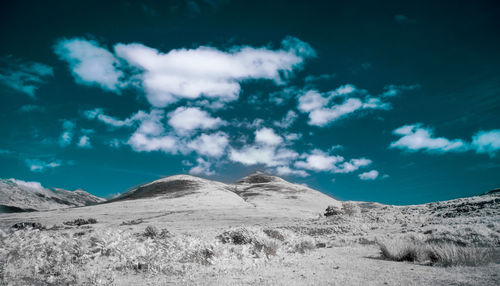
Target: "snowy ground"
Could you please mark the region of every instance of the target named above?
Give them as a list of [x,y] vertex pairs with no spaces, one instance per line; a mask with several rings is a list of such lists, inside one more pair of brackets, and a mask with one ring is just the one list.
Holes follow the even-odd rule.
[[[500,285],[500,267],[498,255],[500,244],[500,197],[496,195],[481,196],[431,204],[399,207],[370,203],[353,203],[350,211],[324,218],[324,206],[294,209],[292,203],[280,205],[259,204],[254,194],[253,203],[233,197],[232,201],[224,200],[227,194],[210,191],[217,195],[208,197],[204,192],[171,198],[160,197],[122,201],[86,207],[40,212],[0,215],[0,272],[3,283],[10,285],[61,285],[168,285],[172,284],[193,285],[316,285]],[[416,241],[433,241],[487,250],[493,256],[487,265],[443,267],[419,262],[400,262],[383,259],[377,241],[400,241],[405,239]],[[33,229],[15,230],[11,227],[18,222],[36,222],[44,226],[41,230]],[[78,225],[67,223],[79,219],[95,218],[98,223]]]

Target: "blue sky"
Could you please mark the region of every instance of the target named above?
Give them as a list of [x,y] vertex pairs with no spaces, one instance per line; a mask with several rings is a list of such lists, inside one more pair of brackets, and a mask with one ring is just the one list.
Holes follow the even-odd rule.
[[0,177],[42,182],[45,187],[80,188],[104,197],[123,192],[136,185],[170,175],[186,173],[229,182],[256,170],[262,170],[317,189],[340,199],[376,201],[397,204],[412,204],[479,194],[500,186],[500,160],[500,65],[499,5],[493,1],[393,2],[352,1],[348,3],[325,1],[310,4],[300,1],[194,1],[114,1],[103,4],[96,1],[57,2],[4,1],[0,6],[2,44],[0,48]]

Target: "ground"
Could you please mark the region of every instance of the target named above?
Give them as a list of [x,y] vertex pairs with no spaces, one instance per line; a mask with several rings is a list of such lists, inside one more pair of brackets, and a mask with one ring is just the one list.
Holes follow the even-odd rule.
[[[343,203],[354,210],[327,217],[318,208],[317,213],[298,211],[289,208],[213,206],[190,204],[180,198],[167,200],[160,198],[131,200],[87,207],[38,212],[0,215],[2,280],[7,285],[35,284],[40,285],[69,284],[94,285],[297,285],[500,285],[500,261],[497,254],[500,243],[499,199],[495,194],[445,202],[414,206],[389,206],[373,203]],[[393,261],[383,258],[377,241],[393,239],[430,240],[486,249],[495,255],[486,265],[444,267],[417,262]],[[18,222],[37,222],[43,226],[41,230],[29,228],[17,230],[11,227]],[[96,219],[97,223],[85,223],[90,218]]]

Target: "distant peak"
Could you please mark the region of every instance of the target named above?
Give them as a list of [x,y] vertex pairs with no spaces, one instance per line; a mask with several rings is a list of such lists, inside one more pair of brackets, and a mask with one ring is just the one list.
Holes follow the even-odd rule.
[[250,184],[261,183],[267,183],[272,182],[283,181],[283,179],[279,178],[279,177],[267,174],[261,171],[257,171],[237,181],[237,183],[246,183]]

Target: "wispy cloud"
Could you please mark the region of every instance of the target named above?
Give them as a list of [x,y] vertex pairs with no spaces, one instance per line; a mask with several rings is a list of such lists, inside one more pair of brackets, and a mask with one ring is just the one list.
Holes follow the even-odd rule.
[[485,153],[493,157],[500,149],[500,130],[480,131],[473,135],[471,142],[460,139],[448,139],[444,137],[435,137],[433,129],[426,127],[421,123],[415,123],[417,124],[405,125],[394,130],[392,134],[401,136],[401,138],[391,143],[389,147],[392,148],[396,148],[412,152],[423,151],[436,154],[451,152],[465,152],[471,150],[475,151],[477,153]]
[[[308,90],[303,92],[298,98],[298,109],[302,112],[310,114],[308,124],[310,125],[322,127],[360,111],[372,109],[379,109],[386,110],[391,108],[390,103],[383,100],[383,96],[372,96],[368,94],[366,90],[360,89],[349,83],[331,91],[322,93],[316,90]],[[339,104],[338,102],[339,97],[343,99]]]
[[0,83],[17,91],[28,95],[34,99],[36,91],[42,84],[46,82],[48,78],[53,76],[53,71],[52,67],[41,63],[33,62],[26,62],[10,57],[0,59]]
[[413,152],[421,150],[428,152],[440,153],[451,152],[462,152],[468,150],[468,147],[466,142],[460,139],[456,139],[450,140],[443,137],[434,137],[434,131],[428,127],[424,127],[422,123],[416,123],[418,124],[405,125],[393,131],[393,135],[403,136],[390,144],[390,148],[397,148]]
[[25,162],[26,164],[32,172],[45,172],[46,170],[55,168],[61,166],[62,162],[60,160],[48,161],[37,159],[26,159]]
[[61,147],[65,147],[70,145],[72,141],[74,134],[74,130],[75,126],[74,122],[73,122],[69,120],[63,120],[62,123],[63,131],[59,138],[59,144]]

